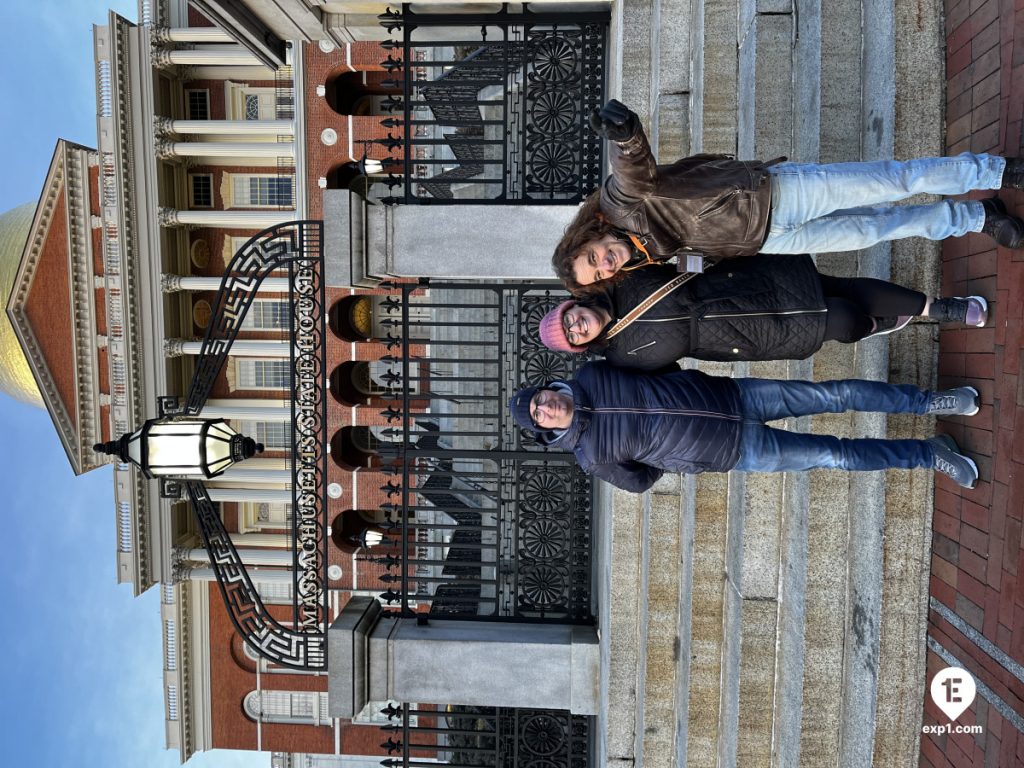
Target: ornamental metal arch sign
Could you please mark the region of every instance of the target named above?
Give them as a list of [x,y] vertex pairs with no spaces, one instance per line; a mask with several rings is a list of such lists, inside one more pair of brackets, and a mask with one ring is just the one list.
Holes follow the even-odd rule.
[[327,558],[326,515],[326,452],[325,343],[326,321],[323,264],[323,222],[307,220],[286,222],[266,229],[249,239],[231,259],[213,304],[211,320],[204,338],[191,385],[182,407],[176,398],[161,398],[161,415],[199,415],[220,372],[263,280],[276,270],[287,270],[292,442],[292,544],[294,573],[291,627],[286,627],[270,614],[253,583],[202,481],[164,481],[163,493],[178,498],[186,492],[193,506],[224,603],[235,629],[257,653],[278,665],[305,670],[325,670],[328,611],[325,573]]

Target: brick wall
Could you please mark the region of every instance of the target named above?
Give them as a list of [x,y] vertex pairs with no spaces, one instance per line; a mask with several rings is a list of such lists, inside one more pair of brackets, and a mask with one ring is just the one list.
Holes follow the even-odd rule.
[[[353,72],[366,72],[367,80],[376,82],[386,77],[379,64],[387,58],[388,52],[374,42],[352,43],[350,68],[345,48],[338,48],[326,54],[317,44],[302,44],[305,67],[304,95],[306,104],[306,163],[308,184],[307,191],[310,218],[321,218],[323,214],[322,190],[318,186],[319,178],[328,176],[332,170],[345,163],[362,159],[364,146],[361,141],[387,137],[388,131],[379,125],[379,117],[341,115],[332,108],[326,98],[316,95],[317,86],[328,86],[334,79]],[[338,140],[332,145],[325,145],[320,137],[326,128],[334,129]],[[369,152],[370,158],[385,159],[389,154],[382,146],[372,146]],[[350,124],[353,143],[351,155],[349,151]]]
[[[983,726],[983,734],[923,735],[920,765],[929,767],[1012,766],[1024,764],[1024,741],[1018,729],[1024,710],[1024,683],[1011,670],[1013,661],[1024,662],[1024,569],[1019,568],[1024,497],[1024,370],[1021,365],[1022,311],[1024,304],[1024,252],[997,248],[982,234],[944,242],[942,295],[983,295],[991,302],[989,326],[984,329],[950,329],[940,331],[939,386],[969,383],[981,391],[982,409],[975,417],[944,419],[938,428],[954,437],[979,464],[981,479],[976,490],[964,490],[936,474],[930,590],[934,604],[929,616],[928,637],[987,687],[955,724]],[[947,65],[947,153],[968,151],[1021,155],[1021,119],[1024,112],[1024,0],[946,0]],[[1005,190],[999,195],[1016,214],[1024,214],[1024,194]],[[926,695],[924,724],[949,722]],[[931,649],[928,654],[928,681],[949,663]]]

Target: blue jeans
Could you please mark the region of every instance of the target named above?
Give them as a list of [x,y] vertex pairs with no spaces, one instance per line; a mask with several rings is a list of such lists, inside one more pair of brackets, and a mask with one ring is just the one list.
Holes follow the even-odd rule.
[[952,158],[925,158],[906,161],[890,161],[811,164],[784,163],[770,168],[773,197],[769,234],[761,249],[762,253],[807,253],[858,250],[880,242],[915,236],[936,240],[981,231],[985,218],[981,202],[944,200],[933,204],[902,206],[883,205],[920,193],[959,195],[972,190],[1000,189],[1006,158],[982,154],[964,153]]
[[926,413],[932,393],[910,386],[854,379],[819,382],[742,378],[736,380],[740,390],[743,421],[740,440],[740,458],[734,470],[762,472],[796,471],[817,468],[836,468],[848,470],[878,470],[892,468],[932,467],[935,449],[925,440],[845,439],[833,436],[797,433],[765,426],[764,422],[782,418],[852,410],[891,413]]

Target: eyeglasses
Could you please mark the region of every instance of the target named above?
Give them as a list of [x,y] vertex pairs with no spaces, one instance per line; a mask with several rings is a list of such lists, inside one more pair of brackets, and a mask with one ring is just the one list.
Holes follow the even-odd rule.
[[573,346],[579,346],[582,340],[574,327],[583,322],[583,327],[580,331],[585,334],[588,330],[587,323],[584,317],[576,315],[574,320],[570,318],[569,313],[575,306],[563,314],[562,323],[563,331],[569,344]]

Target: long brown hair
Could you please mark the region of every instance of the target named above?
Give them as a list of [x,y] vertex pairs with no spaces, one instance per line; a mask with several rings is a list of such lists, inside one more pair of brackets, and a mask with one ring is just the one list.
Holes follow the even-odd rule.
[[590,241],[599,240],[614,229],[600,211],[601,192],[599,188],[586,199],[573,220],[566,228],[562,238],[555,248],[552,258],[552,266],[557,277],[570,292],[578,296],[584,296],[601,290],[609,284],[609,280],[603,280],[601,288],[595,288],[597,284],[581,285],[576,280],[573,267],[576,258]]

